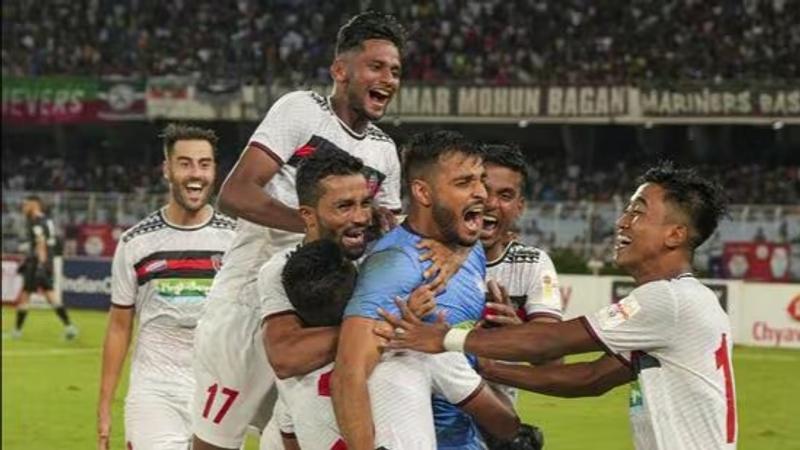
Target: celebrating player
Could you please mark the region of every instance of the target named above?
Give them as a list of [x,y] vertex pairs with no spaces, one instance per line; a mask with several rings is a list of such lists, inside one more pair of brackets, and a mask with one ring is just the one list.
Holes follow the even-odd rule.
[[45,214],[41,199],[35,195],[30,195],[23,200],[22,211],[27,221],[28,253],[20,269],[24,280],[23,289],[16,307],[17,312],[15,327],[10,336],[15,339],[22,337],[22,329],[28,314],[28,304],[31,294],[41,290],[45,298],[53,307],[56,314],[64,325],[64,337],[68,340],[74,339],[78,335],[78,330],[71,322],[65,308],[61,303],[59,297],[55,295],[53,281],[53,260],[56,241],[55,227],[53,221]]
[[538,392],[560,396],[599,395],[616,386],[632,380],[630,415],[636,449],[732,449],[736,447],[737,427],[733,371],[731,361],[732,341],[730,324],[715,295],[691,274],[691,263],[694,250],[712,234],[726,209],[721,187],[691,171],[676,169],[668,162],[646,171],[617,224],[615,261],[632,276],[638,286],[625,298],[591,315],[557,324],[529,324],[494,329],[452,330],[445,324],[426,325],[406,311],[403,321],[387,313],[387,320],[406,331],[396,335],[379,330],[375,331],[392,339],[388,347],[414,349],[432,352],[457,349],[489,358],[538,362],[567,354],[603,350],[608,354],[594,362],[536,368],[495,363],[483,364],[484,375],[491,379]]
[[[519,420],[509,405],[504,403],[470,366],[463,354],[453,352],[437,355],[426,355],[415,351],[384,355],[369,378],[368,386],[375,419],[375,447],[391,449],[436,449],[436,442],[430,393],[435,392],[475,416],[484,427],[502,438],[511,439],[517,431]],[[344,257],[339,245],[327,240],[319,240],[305,245],[290,256],[283,269],[282,284],[293,312],[299,316],[308,330],[338,325],[354,287],[356,276],[355,266]],[[294,433],[301,448],[316,449],[340,448],[344,443],[338,433],[330,399],[330,379],[333,368],[332,362],[303,376],[278,381],[278,387],[291,419],[291,426],[283,425],[281,431]],[[412,295],[433,296],[429,288],[415,290]]]
[[[295,174],[302,161],[321,148],[332,147],[339,148],[363,160],[368,183],[384,222],[390,224],[401,207],[399,187],[401,170],[393,140],[370,122],[381,118],[400,85],[401,55],[405,32],[392,16],[370,12],[355,16],[338,31],[335,57],[330,70],[334,83],[333,94],[327,98],[307,91],[292,92],[279,99],[271,108],[251,138],[249,144],[223,185],[220,195],[220,208],[240,218],[234,245],[225,257],[225,263],[212,288],[206,320],[201,320],[200,327],[207,321],[212,327],[217,317],[247,315],[258,309],[258,299],[255,280],[258,268],[275,252],[300,242],[305,224],[297,210],[298,203],[295,188]],[[229,404],[230,414],[216,423],[204,413],[208,389],[218,386],[228,389],[240,378],[227,379],[228,368],[212,358],[204,370],[216,379],[212,385],[198,386],[195,397],[199,402],[194,411],[195,449],[238,448],[242,443],[247,424],[253,415],[260,400],[240,399]],[[258,376],[259,389],[251,384],[250,396],[264,396],[273,384],[265,358],[262,346],[247,346],[253,353],[242,357],[251,364],[242,370]],[[198,352],[203,353],[206,346],[214,349],[216,337],[210,342],[197,340]],[[291,317],[284,317],[288,328],[296,325]],[[255,339],[261,340],[260,330],[246,330],[258,334]]]
[[194,329],[203,309],[208,292],[222,256],[232,241],[235,224],[233,220],[215,211],[208,203],[213,190],[216,169],[215,154],[217,138],[212,130],[180,125],[170,125],[164,131],[164,176],[169,183],[170,193],[168,204],[123,233],[115,253],[112,268],[112,292],[107,333],[105,338],[98,410],[98,449],[110,449],[111,407],[120,372],[131,341],[134,315],[138,315],[138,338],[132,364],[129,389],[125,406],[125,430],[128,449],[188,449],[192,437],[189,409],[195,382],[192,367]]
[[[333,381],[333,401],[340,429],[350,449],[374,448],[373,416],[370,405],[367,381],[381,354],[378,341],[371,330],[379,320],[378,308],[393,308],[392,298],[406,296],[425,280],[424,273],[429,263],[419,261],[419,250],[415,245],[424,237],[432,238],[453,248],[464,247],[469,253],[463,266],[448,283],[445,292],[437,297],[438,307],[447,311],[447,319],[450,323],[470,326],[481,317],[485,299],[484,293],[485,259],[482,247],[476,244],[482,229],[486,190],[483,184],[484,169],[480,149],[456,132],[440,131],[415,136],[405,154],[403,175],[411,198],[408,220],[382,238],[362,265],[354,295],[346,310],[339,341]],[[438,397],[434,404],[439,448],[479,449],[482,440],[471,418],[450,404]]]

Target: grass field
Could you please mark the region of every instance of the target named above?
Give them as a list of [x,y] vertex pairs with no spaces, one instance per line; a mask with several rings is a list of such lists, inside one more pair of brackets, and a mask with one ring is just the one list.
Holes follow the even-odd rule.
[[[2,342],[2,450],[37,450],[41,449],[82,450],[95,448],[95,415],[102,341],[105,325],[105,314],[96,312],[75,311],[71,313],[82,334],[75,342],[63,342],[60,323],[51,311],[31,311],[22,340]],[[736,348],[734,361],[738,395],[739,427],[739,448],[747,450],[800,449],[797,424],[800,401],[800,351]],[[627,415],[627,387],[620,387],[602,398],[564,400],[529,394],[521,396],[520,408],[523,419],[537,424],[545,430],[547,449],[632,450]],[[122,411],[125,383],[120,387],[115,405],[112,443],[115,449],[123,448]],[[3,307],[2,316],[3,331],[9,330],[13,323],[13,311]],[[247,446],[248,450],[257,449],[252,439]]]

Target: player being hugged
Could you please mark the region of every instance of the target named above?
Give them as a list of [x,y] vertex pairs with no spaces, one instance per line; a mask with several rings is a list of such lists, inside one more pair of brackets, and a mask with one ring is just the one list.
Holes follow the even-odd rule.
[[506,360],[539,362],[569,354],[603,350],[606,354],[594,362],[542,367],[520,366],[484,361],[481,365],[483,375],[491,380],[550,395],[572,397],[599,395],[621,384],[631,382],[630,417],[635,445],[638,450],[660,449],[665,450],[730,450],[736,447],[737,425],[730,322],[714,293],[693,276],[691,265],[694,250],[713,233],[726,209],[723,188],[691,171],[674,168],[671,163],[662,163],[646,172],[616,225],[615,262],[635,279],[637,286],[627,297],[590,315],[555,324],[532,323],[492,329],[452,330],[444,323],[426,324],[419,321],[401,304],[405,314],[402,321],[390,314],[384,315],[392,324],[406,331],[396,334],[375,331],[392,340],[390,347],[430,351],[459,350],[485,357]]
[[128,449],[188,449],[192,435],[189,408],[195,383],[192,362],[194,330],[205,304],[206,296],[224,253],[232,241],[235,223],[232,219],[217,212],[208,203],[214,187],[216,167],[215,157],[217,138],[212,130],[182,125],[169,125],[164,131],[164,176],[170,187],[168,204],[123,233],[116,249],[112,266],[112,296],[104,347],[98,411],[98,449],[112,448],[109,440],[113,397],[132,336],[134,317],[138,317],[138,337],[132,360],[129,388],[125,404],[125,433]]
[[[214,380],[211,384],[197,387],[193,424],[196,436],[194,449],[239,448],[243,442],[245,431],[263,399],[274,385],[274,375],[266,362],[263,346],[251,345],[249,340],[262,341],[261,323],[251,321],[249,317],[259,317],[256,278],[259,267],[273,255],[300,242],[305,225],[299,214],[295,182],[296,171],[308,157],[323,148],[340,149],[362,160],[369,189],[375,198],[374,206],[387,230],[394,222],[393,214],[400,212],[400,166],[394,141],[371,122],[383,117],[389,103],[399,88],[401,67],[401,52],[405,38],[405,31],[392,16],[367,11],[354,17],[338,31],[335,57],[330,69],[334,84],[332,95],[326,97],[310,91],[294,91],[275,102],[253,134],[247,147],[221,188],[219,203],[222,210],[239,218],[237,233],[231,249],[225,256],[223,267],[210,292],[208,311],[198,327],[207,327],[211,341],[199,338],[196,344],[204,377]],[[242,388],[233,384],[239,379],[226,379],[231,367],[215,354],[220,334],[214,334],[220,322],[227,322],[234,315],[253,329],[239,329],[236,336],[226,335],[225,339],[240,339],[247,341],[240,350],[252,352],[242,358],[244,366],[236,369],[250,377],[246,398],[234,397],[233,391],[240,392]],[[209,417],[205,401],[213,388],[220,391],[212,402],[216,412],[229,401],[225,415]],[[281,446],[277,428],[269,428],[273,447]]]

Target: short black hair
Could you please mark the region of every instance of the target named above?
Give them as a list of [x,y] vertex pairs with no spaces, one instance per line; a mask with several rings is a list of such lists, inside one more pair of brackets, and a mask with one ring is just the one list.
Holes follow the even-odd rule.
[[320,188],[320,181],[329,176],[341,176],[363,174],[364,166],[361,160],[332,145],[319,145],[312,155],[302,160],[296,174],[296,188],[299,205],[310,206],[316,206],[320,197],[324,193]]
[[693,250],[705,242],[717,227],[718,223],[727,213],[727,199],[722,186],[718,183],[700,175],[693,169],[677,169],[671,161],[661,161],[655,166],[649,169],[637,180],[638,184],[650,183],[657,184],[665,190],[665,199],[670,202],[689,217],[690,225],[690,249]]
[[520,174],[522,178],[522,184],[521,189],[524,190],[527,180],[527,164],[521,150],[517,145],[505,144],[485,144],[481,147],[484,154],[484,163],[491,163],[511,170]]
[[353,17],[339,29],[335,51],[337,55],[352,49],[361,47],[364,41],[372,39],[378,39],[390,41],[402,53],[406,38],[406,33],[404,29],[394,16],[373,11],[367,11]]
[[346,258],[339,246],[331,240],[321,239],[304,245],[290,255],[282,272],[282,282],[289,301],[294,307],[297,314],[307,327],[335,326],[341,323],[344,309],[354,290],[357,273],[354,264]]
[[163,140],[164,150],[164,156],[168,159],[172,154],[176,142],[183,140],[206,140],[211,146],[215,159],[216,157],[218,138],[214,130],[180,123],[169,123],[163,130],[160,136]]
[[35,194],[29,194],[24,197],[24,201],[33,201],[38,203],[43,206],[43,202],[40,196],[39,196]]
[[461,153],[467,156],[483,157],[483,152],[479,146],[456,131],[444,130],[419,133],[411,137],[408,145],[403,155],[403,165],[402,172],[406,187],[410,189],[411,181],[422,177],[424,172],[440,161],[442,157],[455,153]]

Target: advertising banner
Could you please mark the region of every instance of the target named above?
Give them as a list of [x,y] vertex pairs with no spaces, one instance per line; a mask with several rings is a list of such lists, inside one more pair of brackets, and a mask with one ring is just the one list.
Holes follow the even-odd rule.
[[104,256],[109,257],[113,256],[116,246],[115,230],[113,226],[108,224],[87,224],[78,226],[77,236],[78,252],[79,255],[93,256],[95,257]]
[[746,345],[800,349],[800,284],[762,283],[742,283],[742,293],[741,300],[737,305],[739,312],[740,327],[739,342]]
[[111,284],[111,259],[103,258],[74,257],[65,259],[63,267],[62,292],[64,304],[69,307],[97,309],[106,309],[110,306]]
[[51,124],[88,122],[96,120],[102,102],[99,97],[99,82],[95,79],[76,77],[47,77],[25,78],[4,77],[2,91],[2,119],[4,123],[19,124]]

